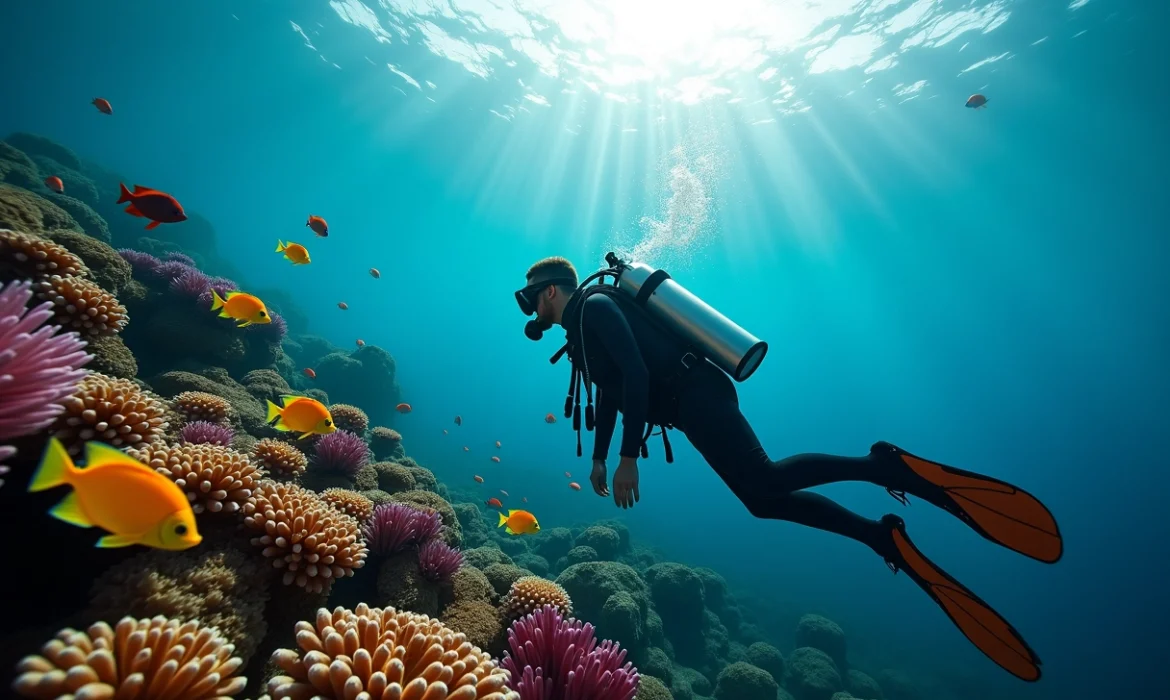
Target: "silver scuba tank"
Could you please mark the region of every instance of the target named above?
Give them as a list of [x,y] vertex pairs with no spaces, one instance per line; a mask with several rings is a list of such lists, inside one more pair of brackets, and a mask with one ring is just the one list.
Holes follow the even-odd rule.
[[736,324],[675,281],[664,270],[656,270],[643,263],[621,261],[616,286],[628,294],[650,311],[654,317],[706,355],[711,361],[737,381],[742,382],[749,378],[760,365],[769,346]]

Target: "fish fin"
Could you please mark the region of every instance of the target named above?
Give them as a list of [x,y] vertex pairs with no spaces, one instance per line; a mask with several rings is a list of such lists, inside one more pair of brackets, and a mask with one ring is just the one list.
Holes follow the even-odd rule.
[[292,429],[286,426],[281,422],[279,422],[272,426],[272,427],[278,431],[283,432],[291,432]]
[[90,469],[97,466],[116,463],[122,464],[131,459],[124,453],[110,446],[100,442],[92,441],[86,444],[86,463],[85,468]]
[[294,401],[301,399],[305,397],[298,395],[280,395],[282,406],[286,407]]
[[144,217],[145,215],[141,213],[133,203],[130,203],[124,210],[124,212],[133,216],[138,217]]
[[102,548],[116,548],[130,546],[141,543],[142,535],[134,534],[123,534],[121,535],[108,535],[100,539],[95,546]]
[[225,310],[218,314],[219,319],[220,318],[231,318],[229,314]]
[[153,191],[152,189],[141,185],[135,184],[133,192],[136,194],[140,194],[140,193]]
[[502,513],[498,513],[499,521],[497,527],[505,525],[508,518]]
[[244,328],[249,326],[252,325],[252,321],[245,321],[237,325],[238,328]]
[[278,239],[278,244],[276,249],[275,252],[284,252],[286,248],[286,246],[282,241]]
[[68,453],[61,442],[54,437],[49,442],[41,462],[28,487],[29,492],[45,490],[63,484],[69,483],[68,479],[71,472],[76,469]]
[[236,296],[237,296],[243,293],[237,290],[235,291],[230,291],[226,293],[226,299],[229,300]]
[[119,204],[126,202],[132,201],[133,197],[132,193],[127,189],[124,183],[120,183],[120,197],[116,203]]
[[508,513],[509,517],[519,511],[515,510],[509,510]]
[[151,230],[157,227],[162,223],[158,221],[152,221],[144,228],[147,230]]
[[311,431],[310,432],[306,432],[301,435],[298,439],[299,440],[303,440],[308,438],[312,436],[313,434]]
[[281,416],[282,408],[269,400],[267,403],[267,412],[266,423],[271,423]]
[[72,491],[65,498],[49,511],[49,514],[65,522],[81,527],[92,527],[93,524],[81,509],[78,497],[76,491]]
[[[221,309],[224,306],[225,300],[220,297],[216,290],[212,287],[213,300],[211,310]],[[222,316],[226,316],[226,313],[220,315]]]

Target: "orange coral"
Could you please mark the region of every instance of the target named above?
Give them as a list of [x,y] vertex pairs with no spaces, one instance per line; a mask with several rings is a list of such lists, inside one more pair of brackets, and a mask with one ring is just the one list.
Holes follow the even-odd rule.
[[392,608],[378,609],[361,604],[353,611],[339,607],[332,612],[323,608],[318,610],[315,624],[300,621],[296,626],[296,638],[300,651],[279,648],[272,656],[272,662],[286,674],[273,677],[267,685],[272,697],[306,700],[313,697],[340,698],[366,697],[372,700],[409,699],[418,700],[519,700],[519,694],[506,687],[510,675],[497,666],[490,656],[438,621],[426,616],[396,611]]
[[233,656],[234,646],[225,642],[215,628],[202,626],[198,621],[182,622],[158,616],[151,619],[123,618],[113,630],[104,621],[91,625],[84,633],[66,627],[42,648],[42,655],[24,657],[16,667],[19,674],[12,688],[23,696],[45,700],[53,698],[180,698],[184,700],[229,697],[243,692],[247,679],[235,676],[243,661]]
[[308,457],[297,448],[290,444],[271,438],[265,438],[256,443],[253,449],[253,458],[275,476],[286,478],[296,477],[305,472],[308,464]]
[[362,436],[369,427],[369,419],[367,414],[358,407],[346,404],[334,404],[328,407],[336,428]]
[[532,613],[545,605],[554,605],[564,617],[568,617],[572,612],[572,602],[566,590],[555,582],[536,576],[525,576],[515,581],[500,605],[502,615],[511,621]]
[[82,336],[109,335],[118,333],[128,322],[127,311],[116,298],[93,282],[83,277],[63,277],[58,274],[34,281],[33,288],[36,298],[54,303],[54,322],[66,329],[78,331]]
[[39,237],[6,229],[0,229],[0,268],[11,272],[15,278],[32,278],[51,275],[58,275],[62,277],[80,276],[88,274],[88,270],[81,259],[59,244]]
[[285,570],[282,579],[285,586],[294,584],[312,592],[327,591],[335,578],[353,575],[353,570],[364,566],[367,550],[357,520],[335,510],[313,492],[296,485],[265,480],[259,483],[244,507],[245,525],[263,534],[252,539],[252,544],[261,548],[264,556],[272,558],[274,566]]
[[320,494],[321,499],[336,509],[353,517],[360,522],[366,521],[373,514],[374,504],[370,499],[352,490],[340,488],[329,488]]
[[129,450],[130,455],[173,479],[186,493],[195,513],[239,512],[250,497],[254,489],[264,475],[263,471],[252,464],[246,455],[229,448],[211,444],[197,444],[167,445],[161,444]]
[[186,391],[179,394],[172,399],[173,409],[182,416],[186,422],[206,421],[225,425],[229,420],[232,410],[231,404],[225,399],[217,395],[204,392],[192,391]]
[[119,448],[153,443],[160,440],[167,427],[167,408],[164,402],[132,381],[92,372],[83,379],[74,395],[62,402],[65,410],[55,424],[55,436],[65,444],[71,454],[78,454],[85,441],[98,440]]

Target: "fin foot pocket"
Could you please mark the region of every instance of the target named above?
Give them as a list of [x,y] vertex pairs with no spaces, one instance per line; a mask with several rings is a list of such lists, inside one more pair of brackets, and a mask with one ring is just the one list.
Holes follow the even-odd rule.
[[1016,552],[1045,563],[1056,563],[1063,555],[1063,542],[1059,527],[1052,513],[1035,496],[1013,485],[994,478],[923,459],[889,443],[877,442],[871,449],[871,454],[881,459],[896,459],[900,468],[907,470],[911,483],[904,488],[888,489],[904,503],[904,493],[910,493],[950,512],[987,539]]
[[1018,632],[988,604],[932,562],[915,547],[906,533],[903,520],[891,514],[882,518],[882,524],[888,526],[893,545],[885,560],[892,570],[905,572],[947,615],[968,640],[999,666],[1023,681],[1034,682],[1041,678],[1040,659]]

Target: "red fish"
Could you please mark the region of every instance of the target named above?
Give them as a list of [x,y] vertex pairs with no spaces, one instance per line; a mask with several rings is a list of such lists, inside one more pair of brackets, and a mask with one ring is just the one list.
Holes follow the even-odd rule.
[[508,492],[502,489],[501,488],[500,492],[503,496],[508,497],[510,497],[509,496]]
[[970,96],[966,102],[965,106],[972,109],[985,108],[988,100],[984,95],[976,93]]
[[502,508],[503,506],[502,502],[494,497],[489,499],[485,503],[486,506],[497,508]]
[[49,176],[44,181],[45,186],[58,193],[64,193],[64,182],[57,176]]
[[381,275],[380,271],[376,268],[370,268],[369,273],[374,279],[379,279]]
[[478,475],[474,475],[473,477],[476,482],[480,483],[484,483],[484,478]]
[[318,237],[328,237],[328,226],[326,220],[319,216],[310,215],[306,224]]
[[141,186],[135,184],[133,193],[127,189],[124,184],[120,183],[121,196],[116,203],[120,204],[129,202],[125,212],[134,216],[151,219],[151,223],[146,226],[147,231],[153,229],[163,223],[176,223],[186,220],[187,216],[179,202],[172,196],[166,193]]
[[108,115],[112,115],[112,107],[109,101],[103,98],[94,98],[92,103],[101,113]]
[[499,463],[502,462],[498,456],[493,456],[490,458],[492,462]]
[[553,424],[557,422],[556,417],[552,413],[548,413],[545,417],[545,422],[549,424]]
[[356,344],[359,348],[364,346],[365,345],[365,341],[364,340],[360,338],[356,340]]
[[565,477],[571,479],[571,473],[567,471],[565,471],[564,474]]
[[303,374],[307,377],[311,379],[316,379],[316,374],[314,370],[310,368],[303,369]]
[[348,307],[347,303],[343,302],[339,302],[338,304],[338,308],[342,310],[348,310],[349,307]]
[[454,421],[455,425],[460,426],[462,425],[462,419],[460,415],[456,415],[458,416],[455,416]]
[[501,448],[501,442],[497,440],[495,443],[495,447],[498,449]]
[[412,412],[412,408],[410,404],[406,403],[400,403],[396,406],[396,410],[401,414],[408,414]]
[[572,490],[579,491],[581,490],[581,486],[576,482],[572,482],[568,485]]

